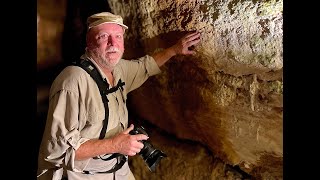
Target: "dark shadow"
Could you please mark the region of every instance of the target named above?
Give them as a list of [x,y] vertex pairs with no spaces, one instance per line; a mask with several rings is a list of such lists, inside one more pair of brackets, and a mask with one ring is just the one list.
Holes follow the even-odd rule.
[[80,1],[74,0],[70,0],[72,1],[67,1],[67,14],[66,16],[64,30],[62,38],[62,55],[63,59],[66,63],[70,63],[78,59],[84,52],[85,47],[86,21],[87,17],[95,13],[106,11],[110,12],[110,8],[107,1],[103,0],[94,0],[96,1],[86,0]]

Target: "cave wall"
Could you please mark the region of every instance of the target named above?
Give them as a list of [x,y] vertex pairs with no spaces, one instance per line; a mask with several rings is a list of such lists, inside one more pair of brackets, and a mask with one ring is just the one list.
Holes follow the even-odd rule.
[[210,0],[202,1],[188,1],[184,0],[158,1],[153,0],[141,1],[129,0],[125,1],[109,0],[109,4],[113,12],[124,16],[124,21],[129,27],[126,37],[127,41],[125,57],[130,58],[145,53],[152,53],[162,48],[168,47],[187,32],[196,30],[202,33],[201,43],[195,47],[197,54],[190,57],[178,56],[171,59],[162,69],[162,74],[152,77],[140,88],[131,94],[130,107],[142,118],[181,138],[195,140],[206,145],[219,157],[229,164],[238,165],[245,171],[258,177],[282,177],[283,141],[283,104],[282,100],[283,92],[282,70],[283,66],[282,45],[283,2],[274,0],[264,1],[248,1],[238,0],[214,1]]

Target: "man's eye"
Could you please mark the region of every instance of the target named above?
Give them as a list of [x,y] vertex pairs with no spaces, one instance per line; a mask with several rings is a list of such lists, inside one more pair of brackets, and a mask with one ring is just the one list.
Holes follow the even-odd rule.
[[98,39],[102,39],[107,38],[107,34],[102,34],[98,36]]
[[118,38],[122,38],[122,36],[120,35],[115,36]]

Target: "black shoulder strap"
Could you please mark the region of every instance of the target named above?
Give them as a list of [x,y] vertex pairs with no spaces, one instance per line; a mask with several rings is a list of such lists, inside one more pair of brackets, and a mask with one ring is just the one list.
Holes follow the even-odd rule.
[[108,103],[107,94],[111,93],[107,91],[110,89],[106,79],[103,79],[94,65],[90,60],[85,60],[81,61],[80,59],[80,62],[75,64],[77,65],[84,69],[95,81],[97,84],[102,98],[105,109],[105,118],[103,121],[103,125],[102,129],[100,133],[99,139],[103,139],[105,137],[106,129],[107,131],[109,112]]
[[105,109],[105,118],[103,122],[103,127],[100,133],[99,139],[103,139],[105,136],[106,131],[107,129],[109,113],[108,102],[107,95],[116,91],[119,89],[123,89],[124,84],[125,86],[125,82],[122,82],[122,80],[120,78],[116,86],[109,89],[109,85],[107,81],[107,80],[102,78],[94,64],[89,60],[80,60],[80,62],[75,64],[83,68],[86,72],[90,74],[90,76],[94,79],[98,86],[103,102]]
[[[100,133],[99,139],[103,139],[105,136],[108,124],[109,111],[108,104],[107,94],[117,91],[120,87],[123,91],[123,86],[126,84],[120,80],[122,79],[120,79],[116,86],[109,89],[109,85],[107,82],[107,80],[102,78],[94,64],[89,60],[80,60],[79,62],[74,64],[84,69],[95,81],[98,86],[103,102],[105,109],[105,118],[103,121],[103,125],[102,129]],[[117,158],[117,162],[114,166],[114,167],[107,171],[101,172],[98,173],[114,173],[123,166],[127,159],[124,155],[117,153],[113,153],[110,157],[105,159],[101,159],[106,161],[115,158]],[[89,171],[85,171],[82,173],[89,174],[91,173]]]

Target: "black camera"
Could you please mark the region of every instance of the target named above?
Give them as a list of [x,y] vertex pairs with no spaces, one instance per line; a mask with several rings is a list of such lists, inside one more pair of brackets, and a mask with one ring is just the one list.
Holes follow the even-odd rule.
[[[167,157],[167,155],[161,151],[154,148],[152,144],[145,140],[140,141],[144,144],[144,146],[139,153],[139,154],[147,165],[149,169],[151,172],[155,172],[155,169],[158,164],[163,157]],[[136,127],[131,131],[128,133],[132,135],[140,134],[144,134],[148,136],[147,132],[145,130],[142,126],[138,127]]]

